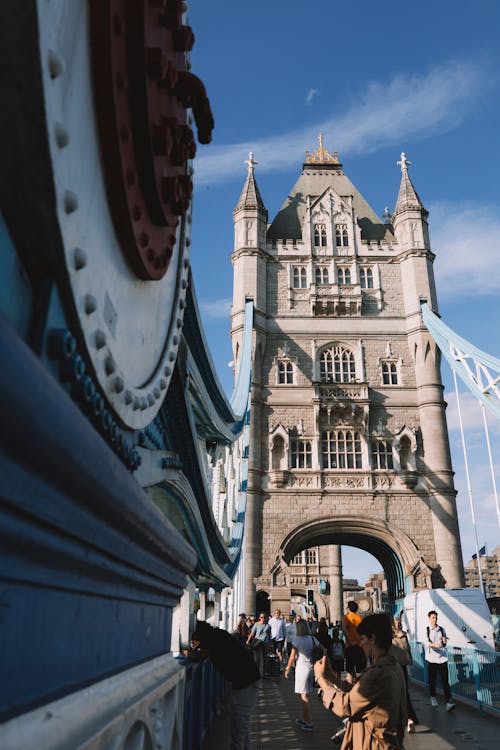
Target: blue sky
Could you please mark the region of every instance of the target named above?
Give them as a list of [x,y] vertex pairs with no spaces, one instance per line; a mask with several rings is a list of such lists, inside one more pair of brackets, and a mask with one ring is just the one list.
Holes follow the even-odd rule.
[[[479,0],[473,5],[445,0],[409,4],[363,0],[351,4],[320,0],[306,4],[297,0],[255,0],[251,3],[191,0],[189,17],[197,38],[191,57],[194,71],[206,84],[216,122],[213,143],[199,148],[196,160],[192,258],[193,273],[206,334],[221,382],[229,394],[232,384],[228,307],[232,292],[232,215],[246,175],[245,158],[254,150],[259,188],[272,220],[300,173],[306,150],[315,150],[320,129],[330,152],[336,149],[349,177],[379,215],[395,205],[401,175],[396,163],[402,150],[411,161],[410,178],[430,214],[429,221],[441,314],[446,324],[479,347],[500,358],[498,329],[500,281],[500,195],[498,135],[500,129],[499,0]],[[500,540],[480,412],[465,391],[462,400],[479,543],[491,550]],[[442,365],[458,497],[459,518],[465,562],[475,550],[452,377],[447,364]],[[369,555],[350,549],[344,549],[344,575],[363,579],[381,566]],[[489,421],[494,458],[500,467],[500,424]]]

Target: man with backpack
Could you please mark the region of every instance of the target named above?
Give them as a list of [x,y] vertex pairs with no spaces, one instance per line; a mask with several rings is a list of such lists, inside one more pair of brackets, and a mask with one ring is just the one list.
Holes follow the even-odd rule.
[[446,649],[447,641],[445,629],[437,625],[438,615],[434,609],[428,612],[429,624],[426,629],[427,635],[426,653],[429,681],[429,687],[431,699],[431,705],[436,708],[438,704],[435,693],[437,673],[439,674],[445,698],[447,712],[456,708],[455,704],[452,700],[448,676],[448,658]]

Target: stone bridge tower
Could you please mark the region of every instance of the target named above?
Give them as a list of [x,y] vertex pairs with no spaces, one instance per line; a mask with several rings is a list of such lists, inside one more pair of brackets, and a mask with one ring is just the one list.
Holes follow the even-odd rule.
[[247,179],[233,215],[235,230],[232,328],[233,349],[237,361],[245,300],[252,297],[255,307],[255,343],[246,540],[246,611],[254,611],[259,593],[288,612],[290,599],[312,586],[320,613],[329,615],[328,596],[332,545],[344,544],[364,549],[376,557],[385,571],[391,600],[415,588],[463,586],[463,570],[438,350],[421,320],[420,303],[425,299],[434,311],[438,310],[426,212],[408,175],[409,161],[401,154],[401,185],[394,212],[380,220],[345,174],[336,152],[329,154],[320,138],[319,148],[312,154],[307,152],[301,175],[272,222],[267,225],[267,213],[255,180],[253,154],[249,154]]

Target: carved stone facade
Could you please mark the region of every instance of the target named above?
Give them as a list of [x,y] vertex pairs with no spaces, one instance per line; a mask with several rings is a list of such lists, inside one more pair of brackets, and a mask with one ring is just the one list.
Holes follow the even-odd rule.
[[[267,225],[267,214],[256,183],[252,158],[243,192],[235,211],[234,288],[232,318],[233,348],[237,359],[242,329],[242,313],[246,297],[255,300],[255,352],[248,492],[250,515],[246,541],[246,612],[255,609],[255,592],[262,591],[283,604],[294,587],[291,560],[303,549],[339,544],[356,546],[372,553],[383,566],[393,600],[406,590],[429,585],[453,587],[464,585],[452,471],[439,366],[439,352],[421,320],[420,303],[424,298],[435,311],[437,306],[426,212],[408,176],[408,161],[401,157],[401,186],[394,213],[382,223],[342,170],[337,154],[330,155],[320,142],[320,149],[308,157],[300,177],[273,221]],[[322,553],[325,565],[316,572],[328,582],[328,554]],[[241,230],[251,218],[254,238]],[[306,577],[298,590],[313,582]]]

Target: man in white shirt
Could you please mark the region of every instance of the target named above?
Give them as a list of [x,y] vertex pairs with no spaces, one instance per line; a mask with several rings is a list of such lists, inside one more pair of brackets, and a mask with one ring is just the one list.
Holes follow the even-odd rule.
[[429,625],[427,627],[426,659],[427,663],[429,679],[429,687],[431,699],[431,705],[435,707],[438,705],[435,692],[436,690],[436,678],[439,673],[445,697],[447,711],[451,711],[455,708],[455,704],[452,700],[448,676],[448,658],[446,650],[447,639],[445,629],[437,625],[438,613],[432,609],[428,614]]
[[285,640],[287,636],[285,620],[281,615],[281,611],[277,608],[274,613],[274,616],[269,619],[269,624],[271,628],[271,640],[273,652],[277,653],[281,664],[283,661],[283,649]]

